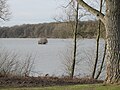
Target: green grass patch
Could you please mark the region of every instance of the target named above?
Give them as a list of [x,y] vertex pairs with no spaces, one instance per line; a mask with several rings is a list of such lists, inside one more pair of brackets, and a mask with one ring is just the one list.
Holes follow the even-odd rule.
[[94,84],[95,85],[77,85],[63,86],[59,86],[45,87],[36,87],[22,88],[0,88],[0,90],[120,90],[120,85],[105,85],[107,86],[102,85],[98,85]]

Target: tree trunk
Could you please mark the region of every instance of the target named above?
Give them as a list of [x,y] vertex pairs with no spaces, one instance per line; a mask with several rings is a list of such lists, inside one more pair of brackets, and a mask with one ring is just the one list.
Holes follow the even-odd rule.
[[106,77],[106,83],[118,83],[120,80],[120,0],[106,0],[106,8],[105,23],[106,30],[107,46],[107,51],[106,55],[107,54],[106,58],[107,62],[107,66],[106,70],[107,68],[106,74],[107,72]]
[[102,71],[104,62],[105,61],[106,49],[107,47],[106,40],[105,38],[105,42],[104,49],[103,56],[102,60],[99,71],[98,72],[95,79],[98,79]]
[[120,0],[105,0],[106,2],[106,15],[105,15],[102,13],[101,13],[97,10],[93,8],[86,3],[82,0],[76,0],[78,1],[80,5],[100,19],[105,25],[106,29],[106,34],[107,44],[107,48],[106,55],[107,53],[106,57],[107,63],[106,80],[106,83],[119,83],[120,81]]
[[[98,23],[98,29],[97,34],[97,38],[96,43],[97,41],[96,46],[96,54],[94,68],[92,74],[92,76],[93,80],[95,75],[98,62],[99,54],[99,45],[100,37],[101,25],[101,20],[99,20]],[[102,6],[103,0],[100,0],[100,14],[102,11]]]
[[77,48],[77,44],[76,39],[77,41],[77,37],[78,23],[78,14],[79,8],[79,4],[77,2],[77,6],[75,20],[75,27],[73,35],[74,34],[73,38],[74,40],[74,47],[73,58],[72,69],[71,76],[73,79],[75,69],[76,59],[76,54],[77,50],[76,52]]

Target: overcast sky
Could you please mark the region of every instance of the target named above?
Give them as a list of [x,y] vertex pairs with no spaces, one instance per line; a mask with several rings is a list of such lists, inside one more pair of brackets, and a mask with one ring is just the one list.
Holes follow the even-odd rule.
[[59,14],[62,13],[61,8],[62,5],[66,5],[68,0],[8,0],[8,3],[10,8],[10,12],[12,12],[12,13],[10,21],[4,22],[0,22],[1,25],[4,26],[10,26],[23,24],[32,23],[30,24],[35,23],[40,23],[49,22],[53,22],[54,20],[53,18]]
[[[69,0],[8,0],[8,4],[10,8],[10,12],[12,12],[10,21],[4,22],[0,22],[0,26],[11,26],[15,25],[28,24],[46,23],[47,22],[54,22],[54,19],[52,19],[56,16],[58,16],[62,14],[63,12],[62,7],[60,6],[65,6],[67,5]],[[85,0],[85,1],[89,2],[93,2],[90,0]]]

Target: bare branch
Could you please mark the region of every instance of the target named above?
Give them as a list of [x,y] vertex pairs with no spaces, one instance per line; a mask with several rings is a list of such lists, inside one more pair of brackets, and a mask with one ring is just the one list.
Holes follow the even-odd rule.
[[4,21],[5,21],[9,20],[10,17],[9,17],[11,13],[9,12],[9,8],[7,4],[7,0],[0,0],[0,19]]
[[78,1],[79,4],[91,13],[93,14],[98,18],[104,23],[105,22],[105,18],[103,17],[106,16],[102,13],[101,13],[97,10],[88,5],[87,3],[82,0],[75,0]]
[[61,6],[64,8],[70,7],[68,6],[74,1],[72,0],[65,6]]

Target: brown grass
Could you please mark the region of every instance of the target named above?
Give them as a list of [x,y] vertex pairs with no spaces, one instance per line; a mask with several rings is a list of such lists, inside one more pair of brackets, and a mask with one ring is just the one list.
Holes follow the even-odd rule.
[[90,84],[101,83],[104,81],[100,80],[96,80],[87,78],[74,78],[74,79],[67,77],[60,77],[62,78],[54,77],[49,77],[51,76],[43,77],[20,77],[15,76],[11,77],[0,77],[0,87],[30,87],[45,86],[54,86],[59,85],[57,86],[70,85],[85,84]]

